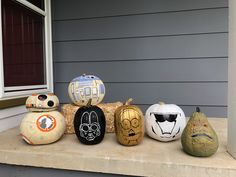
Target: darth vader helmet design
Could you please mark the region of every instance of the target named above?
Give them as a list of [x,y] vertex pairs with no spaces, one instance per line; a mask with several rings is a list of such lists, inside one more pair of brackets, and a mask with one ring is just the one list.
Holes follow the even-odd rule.
[[94,111],[89,112],[84,112],[81,119],[81,123],[79,128],[80,132],[80,136],[84,138],[89,141],[93,141],[96,137],[100,136],[101,132],[100,131],[100,125],[98,120],[98,116],[96,112]]

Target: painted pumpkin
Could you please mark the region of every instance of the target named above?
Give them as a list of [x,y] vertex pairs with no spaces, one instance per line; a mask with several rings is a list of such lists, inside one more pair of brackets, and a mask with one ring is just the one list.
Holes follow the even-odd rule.
[[125,104],[125,105],[119,107],[115,112],[115,131],[118,142],[123,145],[130,146],[139,144],[143,139],[144,135],[144,120],[142,111],[136,106],[134,105],[130,105],[133,99],[129,99]]
[[105,121],[105,116],[103,112],[100,108],[96,106],[92,106],[91,103],[92,100],[90,99],[89,103],[85,106],[82,107],[78,109],[75,115],[74,122],[74,127],[76,135],[81,143],[89,145],[97,144],[101,142],[103,140],[105,133],[106,122]]
[[217,150],[219,145],[218,142],[218,138],[216,133],[208,121],[207,118],[204,113],[200,112],[200,108],[197,108],[190,118],[185,128],[181,138],[181,142],[183,147],[183,150],[187,153],[193,156],[206,157],[213,155]]
[[35,93],[33,94],[27,98],[26,103],[26,108],[30,111],[34,111],[38,112],[45,111],[52,111],[57,109],[59,105],[59,101],[57,96],[56,95],[52,93],[42,94],[37,94]]
[[34,145],[43,144],[47,144],[52,143],[60,139],[64,133],[66,126],[65,120],[62,114],[57,111],[52,111],[48,112],[30,112],[26,114],[21,123],[20,128],[20,133],[23,139],[29,144]]
[[184,113],[182,109],[178,106],[174,104],[165,104],[161,102],[159,104],[155,104],[150,106],[147,110],[145,116],[146,131],[147,135],[148,135],[153,138],[160,141],[165,141],[165,142],[174,140],[180,138],[186,124],[186,118]]
[[69,96],[73,103],[79,106],[84,106],[88,103],[89,99],[92,99],[92,105],[96,105],[102,101],[105,95],[105,87],[103,83],[97,76],[91,75],[84,75],[86,74],[83,75],[73,79],[70,83],[68,89]]

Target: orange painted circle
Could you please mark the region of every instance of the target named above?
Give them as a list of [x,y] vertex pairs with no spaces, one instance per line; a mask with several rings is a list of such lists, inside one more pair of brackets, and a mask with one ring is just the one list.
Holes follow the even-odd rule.
[[48,114],[47,114],[40,116],[37,120],[36,125],[37,123],[37,127],[40,131],[45,132],[49,132],[55,128],[56,126],[56,119],[52,116]]

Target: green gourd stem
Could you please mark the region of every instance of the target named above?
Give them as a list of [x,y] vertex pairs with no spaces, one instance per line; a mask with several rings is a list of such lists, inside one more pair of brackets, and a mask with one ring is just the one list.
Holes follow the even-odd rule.
[[199,107],[196,107],[196,112],[201,112]]
[[92,100],[93,99],[89,99],[89,100],[86,106],[89,107],[91,106]]
[[132,98],[129,98],[125,103],[124,105],[130,105],[133,100]]

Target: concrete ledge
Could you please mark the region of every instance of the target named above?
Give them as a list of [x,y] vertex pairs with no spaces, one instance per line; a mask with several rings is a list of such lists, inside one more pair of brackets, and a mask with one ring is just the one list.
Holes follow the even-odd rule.
[[236,177],[236,162],[226,151],[226,141],[227,119],[216,119],[212,118],[210,121],[217,132],[218,136],[219,136],[220,146],[217,153],[211,157],[207,158],[200,158],[189,156],[182,151],[180,140],[168,143],[162,143],[145,136],[145,138],[141,145],[131,147],[127,147],[117,144],[114,134],[106,134],[105,138],[101,144],[90,146],[84,145],[80,143],[75,135],[66,135],[58,142],[53,144],[40,146],[31,146],[26,144],[20,137],[18,128],[16,128],[0,133],[0,163],[31,166],[84,171],[131,175],[144,176],[155,176],[168,177],[172,176],[179,177],[197,177],[201,176],[214,177]]

